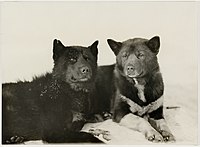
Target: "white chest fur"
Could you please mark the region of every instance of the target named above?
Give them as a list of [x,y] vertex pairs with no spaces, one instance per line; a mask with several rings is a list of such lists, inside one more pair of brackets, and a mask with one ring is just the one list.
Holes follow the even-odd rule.
[[135,85],[134,85],[138,90],[138,96],[140,99],[141,100],[144,102],[146,102],[146,99],[144,93],[144,85],[139,84],[137,80],[138,79],[133,78],[134,82],[135,80]]

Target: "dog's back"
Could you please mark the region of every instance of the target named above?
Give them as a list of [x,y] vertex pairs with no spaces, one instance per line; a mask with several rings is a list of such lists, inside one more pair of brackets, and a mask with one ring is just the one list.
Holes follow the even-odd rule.
[[39,122],[40,118],[40,110],[37,104],[37,99],[39,96],[38,92],[34,92],[34,91],[38,91],[39,85],[37,85],[37,86],[32,83],[28,82],[19,82],[17,83],[11,83],[3,84],[2,87],[2,104],[3,108],[2,112],[3,122],[3,137],[2,142],[6,144],[6,139],[13,137],[13,133],[14,134],[18,136],[28,136],[28,140],[34,139],[41,138],[40,131],[41,131]]

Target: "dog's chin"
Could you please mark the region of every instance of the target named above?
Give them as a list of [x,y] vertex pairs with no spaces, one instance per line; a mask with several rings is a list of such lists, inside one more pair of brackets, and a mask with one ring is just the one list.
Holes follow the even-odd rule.
[[77,91],[86,92],[86,93],[90,92],[90,89],[86,86],[84,85],[86,84],[80,83],[76,83],[78,82],[74,83],[70,83],[70,87],[74,90]]

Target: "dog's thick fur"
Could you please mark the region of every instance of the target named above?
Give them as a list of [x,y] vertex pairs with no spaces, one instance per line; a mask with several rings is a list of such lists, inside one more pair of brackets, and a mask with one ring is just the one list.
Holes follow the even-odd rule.
[[54,67],[52,72],[40,77],[37,77],[30,82],[25,82],[9,83],[3,84],[2,94],[3,100],[3,124],[2,142],[3,144],[12,143],[20,143],[25,141],[42,139],[44,141],[50,143],[59,143],[92,142],[102,142],[92,135],[85,132],[79,132],[90,115],[91,111],[93,98],[92,94],[94,89],[94,84],[97,66],[97,60],[98,48],[97,50],[98,41],[94,42],[91,46],[87,47],[75,46],[64,46],[60,41],[55,39],[53,46],[53,51]]
[[98,96],[101,101],[102,105],[99,109],[111,110],[113,117],[113,121],[132,129],[137,130],[141,132],[145,135],[148,140],[157,142],[162,141],[175,141],[174,137],[168,128],[163,116],[163,100],[164,86],[162,76],[159,69],[159,65],[157,59],[157,55],[159,51],[160,44],[160,40],[157,35],[149,40],[140,38],[129,39],[129,40],[122,42],[118,42],[111,39],[107,40],[110,47],[116,56],[116,65],[104,66],[99,67],[98,72],[96,86],[98,90]]

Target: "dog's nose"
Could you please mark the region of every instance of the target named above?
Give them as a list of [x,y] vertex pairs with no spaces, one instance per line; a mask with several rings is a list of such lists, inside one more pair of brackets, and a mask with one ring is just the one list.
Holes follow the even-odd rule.
[[127,71],[129,72],[133,72],[134,70],[134,66],[130,65],[127,66]]
[[86,74],[89,72],[89,68],[86,66],[80,68],[81,73]]

